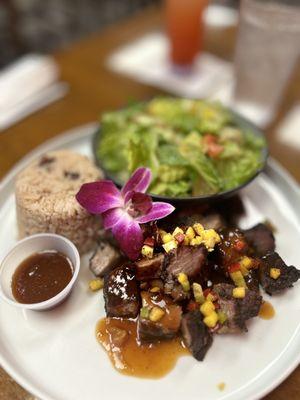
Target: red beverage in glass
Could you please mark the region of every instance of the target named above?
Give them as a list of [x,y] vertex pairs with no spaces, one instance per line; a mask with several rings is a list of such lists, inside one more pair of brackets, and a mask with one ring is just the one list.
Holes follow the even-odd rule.
[[173,63],[179,65],[192,65],[196,55],[202,50],[203,36],[203,30],[202,15],[205,8],[207,6],[208,0],[166,0],[166,26],[170,44],[170,56]]

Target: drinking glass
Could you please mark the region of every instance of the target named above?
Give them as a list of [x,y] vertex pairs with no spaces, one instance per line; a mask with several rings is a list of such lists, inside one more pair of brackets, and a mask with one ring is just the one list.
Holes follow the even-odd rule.
[[241,0],[239,29],[235,57],[235,65],[236,83],[234,93],[234,104],[237,109],[255,121],[264,125],[270,122],[279,104],[285,87],[300,55],[300,0]]
[[202,48],[203,36],[202,14],[207,4],[208,0],[165,0],[166,14],[166,27],[170,45],[170,57],[173,64],[181,66],[191,66],[198,52],[200,52]]

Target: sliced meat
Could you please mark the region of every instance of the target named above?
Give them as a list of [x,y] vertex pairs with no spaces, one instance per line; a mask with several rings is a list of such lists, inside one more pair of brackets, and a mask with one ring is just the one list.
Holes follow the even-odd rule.
[[218,333],[233,333],[243,331],[247,331],[246,322],[249,319],[254,317],[258,315],[262,302],[262,298],[257,291],[246,289],[246,294],[244,298],[241,299],[233,298],[232,293],[234,286],[226,283],[222,283],[213,286],[213,292],[218,295],[218,302],[220,307],[220,311],[224,312],[227,318],[224,324],[219,329]]
[[173,303],[172,300],[167,297],[160,294],[154,294],[152,295],[148,292],[141,292],[142,302],[143,307],[148,307],[150,311],[153,307],[157,306],[161,308],[165,313],[163,317],[159,320],[155,322],[147,318],[143,318],[139,315],[138,322],[138,337],[141,342],[148,342],[165,339],[169,339],[177,335],[180,328],[181,320],[182,310],[180,306]]
[[207,255],[207,251],[204,246],[194,246],[196,247],[188,246],[180,246],[173,252],[169,253],[168,264],[166,269],[167,273],[173,275],[171,276],[177,277],[179,273],[185,273],[190,279],[196,276],[201,272],[201,267],[205,264]]
[[104,281],[104,296],[106,313],[108,317],[118,317],[135,318],[139,311],[139,307],[140,303],[139,298],[138,287],[136,279],[136,275],[135,266],[132,264],[126,264],[117,268],[105,276]]
[[89,267],[93,274],[98,277],[102,277],[109,272],[115,267],[116,267],[118,263],[121,259],[121,253],[113,246],[107,241],[101,241],[98,246],[95,252],[92,256],[89,262]]
[[205,324],[203,323],[202,318],[200,311],[192,311],[183,315],[181,323],[181,330],[185,345],[186,345],[191,352],[194,358],[199,361],[203,360],[206,354],[212,343],[212,336]]
[[275,249],[275,240],[274,236],[272,232],[265,224],[260,223],[249,229],[244,231],[245,237],[249,245],[257,256],[262,256],[269,252],[273,252]]
[[144,258],[135,262],[136,266],[136,274],[137,278],[139,281],[143,281],[155,279],[160,277],[161,272],[163,268],[165,256],[163,253],[159,253],[152,258],[150,259]]
[[259,291],[259,285],[258,270],[256,269],[250,269],[248,274],[245,276],[244,277],[248,289],[252,290]]
[[[287,266],[276,251],[268,254],[261,258],[262,262],[259,271],[259,277],[260,283],[264,290],[270,295],[280,292],[287,288],[292,287],[295,282],[300,278],[300,271],[293,266]],[[280,270],[280,275],[276,280],[270,276],[270,272],[271,268],[276,268]]]

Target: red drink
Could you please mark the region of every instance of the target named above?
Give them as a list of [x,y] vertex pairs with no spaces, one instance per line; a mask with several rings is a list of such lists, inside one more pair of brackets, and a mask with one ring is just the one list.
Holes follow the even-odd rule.
[[202,14],[207,4],[208,0],[166,0],[166,25],[170,43],[170,56],[173,63],[180,65],[191,65],[193,62],[198,52],[202,50],[203,34]]

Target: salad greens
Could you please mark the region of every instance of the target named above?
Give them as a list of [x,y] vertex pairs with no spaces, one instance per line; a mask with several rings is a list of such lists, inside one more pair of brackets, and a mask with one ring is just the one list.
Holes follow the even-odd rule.
[[136,168],[142,166],[151,168],[153,176],[150,192],[154,194],[176,197],[211,194],[231,189],[245,182],[255,174],[262,164],[262,149],[265,145],[264,139],[256,136],[251,132],[245,131],[235,124],[233,117],[230,112],[219,103],[199,100],[159,97],[147,102],[133,104],[124,109],[118,111],[105,113],[101,119],[101,139],[98,144],[97,155],[106,171],[118,181],[123,184]]

